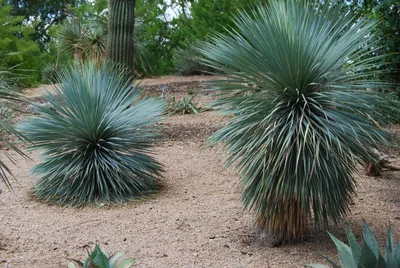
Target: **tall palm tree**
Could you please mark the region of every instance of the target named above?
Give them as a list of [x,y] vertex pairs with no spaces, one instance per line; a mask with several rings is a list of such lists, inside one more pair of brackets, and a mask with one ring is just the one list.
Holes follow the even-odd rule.
[[316,224],[327,224],[330,218],[335,222],[349,211],[351,202],[355,192],[357,164],[375,157],[371,149],[389,143],[391,137],[374,122],[375,107],[382,100],[374,93],[365,88],[380,89],[386,87],[386,83],[374,79],[383,56],[376,56],[373,52],[377,40],[370,34],[378,22],[364,19],[357,20],[350,14],[343,16],[338,9],[319,6],[310,1],[292,0],[285,1],[271,0],[268,6],[261,5],[248,12],[241,12],[234,19],[237,30],[232,30],[227,34],[217,34],[200,49],[206,58],[205,63],[225,74],[226,78],[213,84],[222,95],[214,106],[230,116],[230,122],[209,139],[210,144],[223,143],[227,153],[227,165],[236,164],[242,179],[242,199],[246,208],[254,209],[258,226],[279,238],[277,242],[301,240],[308,227],[309,220],[313,218]]

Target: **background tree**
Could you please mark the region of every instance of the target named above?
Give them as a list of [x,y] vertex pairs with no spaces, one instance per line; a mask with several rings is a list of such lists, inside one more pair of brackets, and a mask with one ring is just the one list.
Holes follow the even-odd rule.
[[68,15],[68,7],[75,7],[87,3],[87,0],[6,0],[6,3],[12,6],[12,15],[21,16],[25,19],[34,23],[34,31],[32,34],[34,40],[37,41],[43,52],[45,49],[47,44],[51,41],[51,37],[49,34],[49,30],[52,26],[62,22]]
[[20,16],[15,16],[11,15],[11,5],[5,5],[5,0],[0,0],[0,68],[7,69],[13,68],[14,74],[25,74],[19,78],[21,79],[17,82],[26,86],[34,84],[39,80],[40,76],[39,70],[40,66],[44,61],[44,56],[41,52],[37,43],[32,40],[30,36],[35,31],[31,25],[21,24],[24,18]]
[[[373,32],[374,36],[379,41],[375,44],[380,48],[374,52],[381,55],[384,54],[390,54],[391,56],[387,58],[387,64],[380,67],[390,71],[383,73],[384,77],[381,78],[391,81],[398,85],[400,82],[400,3],[398,0],[360,0],[356,1],[331,0],[331,5],[336,6],[341,5],[343,15],[350,13],[359,18],[365,17],[380,21],[380,23]],[[397,95],[400,99],[400,90],[398,90]],[[345,1],[346,5],[342,5]]]

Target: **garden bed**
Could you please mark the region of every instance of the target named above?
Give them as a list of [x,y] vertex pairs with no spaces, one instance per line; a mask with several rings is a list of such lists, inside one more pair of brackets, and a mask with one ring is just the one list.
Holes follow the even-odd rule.
[[[310,226],[310,232],[303,243],[272,248],[267,248],[256,241],[254,234],[254,219],[251,212],[244,211],[240,201],[239,178],[233,169],[224,169],[221,152],[203,146],[204,140],[219,127],[224,118],[210,111],[195,115],[176,115],[168,117],[163,123],[165,134],[154,150],[156,158],[164,165],[165,171],[161,191],[150,199],[136,201],[121,205],[109,205],[79,209],[53,206],[36,201],[28,194],[35,181],[29,170],[40,158],[34,153],[28,153],[30,160],[11,153],[18,165],[13,166],[8,160],[17,181],[12,180],[14,192],[4,189],[0,197],[0,267],[67,267],[67,258],[85,259],[87,249],[92,249],[97,241],[107,252],[127,251],[127,258],[138,258],[136,267],[302,267],[301,264],[324,262],[317,252],[336,258],[336,250],[326,232]],[[380,242],[384,241],[388,224],[392,225],[395,233],[400,234],[400,172],[387,172],[383,177],[373,178],[360,175],[356,178],[359,184],[350,215],[337,226],[328,230],[341,239],[345,239],[344,228],[350,225],[359,239],[362,234],[362,217],[366,219]],[[157,86],[168,85],[167,96],[184,97],[187,89],[201,89],[197,101],[207,106],[213,98],[200,83],[204,80],[190,78],[186,81],[175,77],[171,80],[151,80],[151,84],[144,85],[146,94],[157,96]],[[400,149],[390,149],[390,155],[394,163],[400,164]],[[31,89],[29,95],[37,99],[40,95],[37,90]]]

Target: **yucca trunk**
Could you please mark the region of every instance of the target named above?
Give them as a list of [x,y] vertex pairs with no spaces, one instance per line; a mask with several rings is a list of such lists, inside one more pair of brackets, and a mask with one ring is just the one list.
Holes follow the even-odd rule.
[[122,64],[130,70],[132,76],[134,73],[134,19],[135,0],[109,0],[109,23],[108,46],[108,57],[111,61]]
[[[282,243],[287,242],[301,241],[307,231],[308,227],[308,212],[305,207],[301,205],[300,201],[293,199],[291,200],[275,200],[276,204],[274,213],[280,216],[274,217],[272,219],[265,214],[258,215],[257,223],[260,229],[267,233],[269,235],[269,239],[267,242],[273,246],[278,245]],[[275,202],[272,199],[271,202]]]

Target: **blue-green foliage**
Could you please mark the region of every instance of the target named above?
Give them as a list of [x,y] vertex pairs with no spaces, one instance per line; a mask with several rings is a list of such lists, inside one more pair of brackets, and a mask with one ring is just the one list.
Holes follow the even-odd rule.
[[68,268],[128,268],[132,266],[136,261],[135,259],[128,259],[126,260],[122,259],[125,253],[120,251],[113,256],[108,256],[107,252],[101,250],[101,249],[97,243],[94,250],[91,254],[88,251],[89,257],[84,261],[79,261],[73,260],[68,264]]
[[[331,238],[335,244],[338,252],[341,267],[346,268],[400,268],[400,243],[395,241],[391,227],[388,228],[388,236],[385,245],[385,253],[383,256],[381,253],[379,244],[373,233],[366,222],[364,222],[364,227],[363,240],[361,246],[358,243],[353,233],[350,229],[346,230],[348,241],[348,245],[337,239],[336,237],[329,233]],[[329,266],[318,264],[311,264],[305,266],[316,268],[328,268]],[[324,256],[323,257],[335,268],[340,268],[340,266],[335,263],[330,259]]]
[[132,88],[129,78],[123,70],[103,64],[99,69],[92,64],[88,63],[78,68],[74,67],[60,74],[59,85],[54,87],[55,95],[48,93],[43,96],[49,105],[37,105],[35,109],[39,115],[28,119],[18,126],[33,143],[32,149],[42,151],[43,162],[34,167],[34,174],[40,178],[34,188],[34,193],[39,199],[58,204],[81,205],[104,202],[121,202],[153,192],[157,187],[157,180],[162,169],[160,164],[150,155],[152,145],[158,135],[158,128],[155,124],[162,119],[165,108],[161,99],[141,98],[138,88]]
[[[378,25],[375,20],[359,19],[351,14],[343,16],[339,9],[326,6],[316,6],[314,1],[293,0],[285,1],[271,0],[267,6],[259,5],[249,12],[244,11],[235,17],[235,28],[226,34],[216,34],[201,50],[206,58],[204,62],[213,68],[222,72],[226,79],[212,83],[222,96],[213,106],[231,117],[228,123],[211,137],[210,144],[223,143],[227,153],[227,164],[236,164],[242,178],[243,195],[242,199],[246,207],[254,210],[260,227],[283,235],[284,239],[290,241],[302,238],[308,227],[308,221],[312,218],[316,224],[327,224],[330,217],[335,222],[349,211],[356,184],[353,174],[357,169],[357,164],[375,158],[371,148],[377,148],[388,143],[390,136],[370,119],[375,116],[375,109],[383,100],[374,92],[365,90],[386,88],[388,84],[376,79],[376,75],[385,71],[370,67],[385,64],[382,60],[385,56],[370,53],[377,41],[370,34]],[[372,57],[363,58],[367,54]]]

